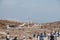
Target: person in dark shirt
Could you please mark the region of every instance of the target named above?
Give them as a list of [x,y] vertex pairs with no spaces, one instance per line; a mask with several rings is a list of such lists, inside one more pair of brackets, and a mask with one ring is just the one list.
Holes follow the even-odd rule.
[[50,36],[50,40],[54,40],[54,36],[51,34]]
[[33,37],[36,37],[36,31],[33,35]]
[[40,35],[40,40],[44,40],[44,37],[42,32]]
[[33,39],[36,40],[37,40],[37,35],[36,31],[33,35]]

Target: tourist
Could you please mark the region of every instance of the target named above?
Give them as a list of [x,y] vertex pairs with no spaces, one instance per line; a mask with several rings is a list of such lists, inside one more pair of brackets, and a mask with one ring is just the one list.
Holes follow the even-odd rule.
[[37,40],[40,40],[40,34],[38,32],[37,36]]
[[36,31],[33,35],[33,40],[37,40],[37,34]]
[[40,40],[44,40],[44,37],[42,32],[40,35]]
[[34,39],[36,36],[36,31],[33,35]]
[[6,39],[7,40],[11,39],[10,38],[9,32],[8,34],[7,32]]
[[48,35],[48,40],[50,40],[50,33],[48,31],[47,37]]
[[60,37],[60,32],[58,30],[58,37]]
[[60,36],[60,31],[59,33],[59,38]]
[[50,40],[54,40],[54,37],[52,33],[51,32],[50,39]]
[[42,33],[44,34],[44,37],[46,37],[46,32]]
[[22,40],[26,40],[26,38],[27,37],[23,36]]

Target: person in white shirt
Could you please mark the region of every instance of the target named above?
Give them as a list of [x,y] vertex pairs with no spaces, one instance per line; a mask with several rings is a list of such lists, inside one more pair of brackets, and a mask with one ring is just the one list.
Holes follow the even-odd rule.
[[38,32],[37,36],[37,40],[40,40],[40,34]]
[[50,33],[46,34],[48,35],[48,40],[50,40]]
[[7,32],[6,39],[7,40],[11,39],[10,38],[9,32],[8,34]]
[[26,38],[27,37],[23,36],[22,40],[26,40]]

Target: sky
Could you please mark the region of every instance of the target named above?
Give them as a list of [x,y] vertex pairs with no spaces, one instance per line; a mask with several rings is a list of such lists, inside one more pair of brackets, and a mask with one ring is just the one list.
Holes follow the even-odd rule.
[[13,20],[17,20],[25,22],[28,20],[35,22],[42,23],[51,22],[56,21],[60,21],[60,0],[0,0],[0,19],[5,19],[3,18]]

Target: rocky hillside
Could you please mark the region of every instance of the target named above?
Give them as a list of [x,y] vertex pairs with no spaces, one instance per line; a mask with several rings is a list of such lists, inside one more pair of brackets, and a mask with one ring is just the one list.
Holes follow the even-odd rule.
[[[4,28],[2,29],[6,28],[6,25],[9,25],[14,24],[17,28],[18,26],[19,25],[24,24],[22,22],[18,22],[6,20],[0,20],[0,28]],[[56,28],[60,28],[60,21],[56,21],[56,22],[47,23],[43,23],[41,26],[41,28],[45,29],[45,28],[49,29]],[[32,23],[32,25],[30,22],[29,26],[31,27],[36,23]],[[27,23],[23,26],[27,27],[29,25]],[[39,25],[40,25],[40,24],[39,23]]]
[[14,24],[16,26],[23,24],[19,22],[15,22],[7,20],[0,20],[0,28],[6,28],[6,25]]

